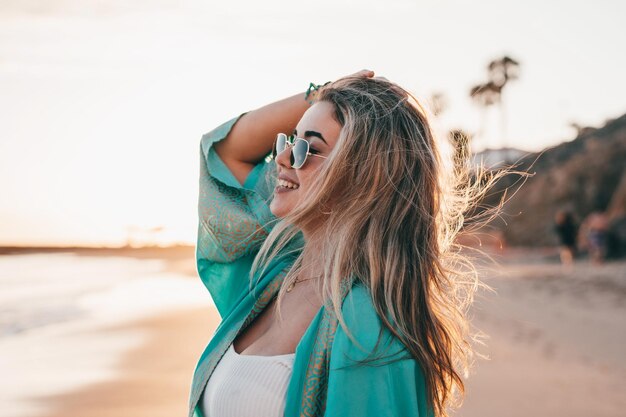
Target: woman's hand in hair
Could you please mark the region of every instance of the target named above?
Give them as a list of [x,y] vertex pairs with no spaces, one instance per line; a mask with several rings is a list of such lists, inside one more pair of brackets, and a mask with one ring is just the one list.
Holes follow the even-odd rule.
[[363,69],[365,70],[362,70],[350,75],[350,77],[357,77],[370,78],[374,77],[375,73],[373,72],[375,71]]
[[385,81],[389,81],[386,77],[380,76],[375,76],[375,72],[371,70],[362,70],[360,71],[350,75],[349,77],[355,77],[372,78],[381,80]]

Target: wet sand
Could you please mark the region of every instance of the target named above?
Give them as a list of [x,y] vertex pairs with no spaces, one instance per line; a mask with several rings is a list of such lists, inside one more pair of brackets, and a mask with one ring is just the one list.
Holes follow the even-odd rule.
[[202,309],[193,309],[174,312],[126,325],[100,330],[106,332],[119,333],[121,337],[128,331],[147,332],[146,343],[138,349],[128,352],[122,359],[117,367],[119,374],[118,378],[55,397],[39,399],[51,408],[46,417],[110,417],[160,417],[185,416],[187,412],[187,403],[192,373],[196,362],[206,343],[219,323],[219,317],[216,310]]

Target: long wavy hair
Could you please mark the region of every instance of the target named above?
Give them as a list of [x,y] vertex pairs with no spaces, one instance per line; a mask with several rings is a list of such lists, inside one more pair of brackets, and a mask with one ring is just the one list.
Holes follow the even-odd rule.
[[[276,223],[262,245],[252,266],[251,277],[288,247],[302,230],[309,230],[324,221],[319,231],[323,244],[320,263],[324,266],[320,289],[324,300],[328,300],[340,324],[354,341],[341,313],[341,283],[352,276],[367,288],[383,325],[398,338],[421,367],[425,378],[429,405],[437,416],[448,416],[446,407],[459,405],[464,393],[463,375],[467,375],[474,353],[467,311],[478,287],[489,287],[480,281],[476,270],[454,238],[468,221],[466,215],[502,174],[471,173],[468,162],[445,167],[425,110],[411,94],[392,82],[379,78],[345,77],[329,84],[319,90],[318,101],[331,102],[335,109],[334,116],[342,127],[339,138],[308,192],[294,209]],[[277,299],[278,309],[287,286],[293,282],[301,269],[303,260],[300,253],[284,280]]]

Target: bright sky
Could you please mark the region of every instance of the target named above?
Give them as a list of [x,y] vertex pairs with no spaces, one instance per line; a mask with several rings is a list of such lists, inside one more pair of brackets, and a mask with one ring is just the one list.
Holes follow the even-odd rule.
[[[495,108],[485,115],[485,135],[474,142],[475,149],[508,145],[533,151],[574,138],[569,122],[597,126],[626,112],[625,3],[613,1],[487,1],[415,0],[355,1],[231,0],[227,2],[170,0],[96,1],[72,0],[3,0],[0,4],[0,244],[37,245],[117,245],[125,243],[131,226],[136,240],[153,238],[160,243],[195,242],[200,136],[217,125],[242,112],[306,89],[310,81],[325,82],[367,67],[405,87],[424,100],[437,91],[446,94],[450,106],[437,123],[439,129],[458,127],[477,133],[482,114],[467,96],[472,85],[486,81],[486,64],[506,53],[521,63],[520,79],[508,85],[504,94],[508,125],[506,143],[499,138],[501,116]],[[162,225],[162,232],[152,236],[140,231]]]

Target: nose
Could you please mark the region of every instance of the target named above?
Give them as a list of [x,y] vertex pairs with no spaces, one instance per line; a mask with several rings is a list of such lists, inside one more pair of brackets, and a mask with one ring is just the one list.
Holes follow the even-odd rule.
[[291,146],[287,142],[285,149],[281,152],[276,155],[275,159],[277,164],[281,165],[282,166],[286,169],[291,169]]

